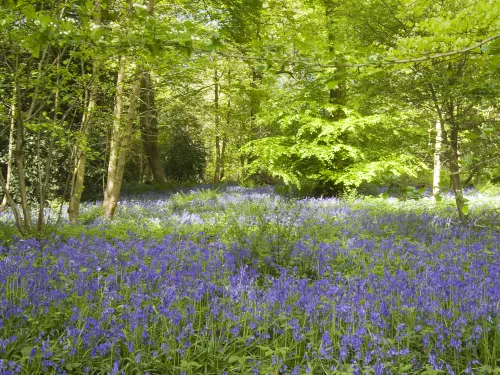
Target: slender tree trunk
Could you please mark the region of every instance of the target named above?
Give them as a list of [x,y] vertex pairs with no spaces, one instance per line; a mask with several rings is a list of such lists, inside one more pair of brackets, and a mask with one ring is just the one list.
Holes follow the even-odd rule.
[[257,128],[256,123],[257,114],[259,113],[261,105],[261,101],[257,90],[262,83],[263,77],[263,73],[254,69],[253,67],[252,72],[252,83],[251,81],[252,93],[250,107],[250,114],[251,136],[251,140],[262,138],[263,135],[260,127]]
[[440,191],[439,187],[440,185],[441,163],[442,134],[441,124],[440,120],[436,120],[435,131],[436,133],[434,147],[433,170],[433,194],[434,196],[438,195]]
[[[84,188],[84,181],[86,168],[87,150],[87,143],[92,132],[93,122],[92,116],[97,104],[97,84],[93,83],[89,91],[86,108],[82,116],[81,132],[83,137],[83,144],[78,146],[76,151],[75,164],[72,181],[68,211],[69,219],[72,224],[77,223],[79,211],[79,206]],[[93,80],[97,80],[97,66],[94,62],[93,69]]]
[[220,127],[219,104],[219,81],[218,72],[215,68],[214,75],[214,104],[215,116],[214,120],[215,126],[215,149],[216,153],[215,158],[215,170],[214,183],[220,183],[221,163]]
[[16,226],[20,233],[24,236],[24,228],[23,223],[19,209],[13,199],[9,193],[9,189],[3,176],[3,173],[0,167],[0,186],[3,190],[8,203],[12,210],[15,220]]
[[143,181],[144,168],[143,165],[143,153],[141,149],[139,156],[139,172],[138,184],[141,184]]
[[[155,102],[155,91],[150,72],[143,70],[140,80],[140,103],[139,107],[140,115],[140,127],[144,153],[146,157],[154,182],[158,184],[166,184],[167,181],[161,160],[161,154],[158,145],[158,136],[157,113]],[[154,0],[148,0],[147,5],[147,13],[152,17],[154,10]]]
[[150,74],[149,72],[143,72],[140,81],[140,95],[141,97],[139,110],[141,115],[140,120],[141,137],[143,145],[143,149],[153,177],[154,182],[161,184],[166,184],[167,181],[161,160],[161,157],[158,145],[158,133],[157,116],[155,104],[155,93]]
[[[137,109],[137,102],[140,94],[141,80],[136,77],[133,82],[126,124],[125,129],[121,129],[118,119],[116,126],[113,127],[112,143],[110,159],[108,170],[108,180],[104,202],[105,216],[111,219],[114,215],[120,194],[125,165]],[[123,80],[124,70],[121,63],[120,70]],[[118,91],[117,93],[117,103],[118,101]],[[119,107],[121,111],[121,102]],[[114,112],[116,117],[117,111]],[[122,90],[121,95],[124,95]],[[124,60],[121,61],[124,64]]]
[[225,160],[226,142],[227,142],[225,134],[224,134],[222,138],[221,152],[220,159],[220,181],[222,181],[224,179],[225,175]]
[[221,160],[220,179],[223,180],[225,176],[225,159],[227,143],[227,133],[231,127],[231,72],[232,71],[228,70],[227,77],[228,87],[227,92],[228,98],[226,116],[226,126],[224,130],[223,129],[222,139],[221,156]]
[[[463,195],[460,179],[460,171],[458,153],[458,136],[459,128],[454,117],[454,109],[452,104],[449,105],[449,121],[451,126],[449,148],[448,146],[447,155],[450,171],[450,177],[455,197],[457,211],[460,221],[464,224],[468,222],[467,216],[464,212],[464,205],[465,201]],[[448,135],[444,125],[443,108],[439,105],[439,101],[434,87],[431,83],[429,86],[431,94],[438,116],[440,127],[441,129],[442,141],[448,141]]]
[[455,120],[453,112],[453,105],[450,105],[450,124],[451,126],[450,137],[449,160],[452,186],[455,196],[457,210],[460,221],[465,224],[468,222],[468,216],[466,211],[465,213],[465,201],[462,188],[460,176],[459,151],[458,142],[459,125]]
[[117,81],[115,99],[115,104],[113,114],[113,123],[111,133],[109,158],[108,165],[107,182],[105,188],[103,206],[106,211],[106,216],[111,217],[113,212],[111,203],[112,195],[115,190],[116,176],[116,172],[120,149],[120,140],[122,127],[121,126],[121,121],[123,102],[123,96],[125,72],[125,59],[122,57],[120,61],[119,69],[117,77]]
[[10,127],[8,148],[7,173],[5,182],[4,195],[0,208],[0,212],[4,211],[7,206],[8,202],[8,191],[10,187],[12,175],[12,168],[14,145],[15,124],[16,112],[16,95],[14,91],[14,96],[12,100],[11,109]]
[[[47,191],[50,180],[52,161],[52,157],[55,139],[51,132],[50,137],[49,146],[47,150],[44,170],[41,174],[39,168],[39,205],[37,227],[37,233],[39,237],[43,234],[45,223],[45,215],[44,215]],[[59,104],[59,88],[60,80],[58,73],[60,66],[60,54],[56,61],[56,89],[54,97],[53,118],[53,124],[56,124],[58,120]]]
[[[32,225],[31,214],[27,198],[25,161],[25,144],[26,130],[24,125],[20,108],[16,112],[16,139],[15,160],[18,173],[18,177],[19,191],[24,221],[24,227],[29,233],[32,229]],[[19,82],[16,82],[16,93],[18,106],[22,102],[21,98]]]
[[[88,99],[85,101],[86,107],[82,116],[82,121],[81,130],[83,137],[84,144],[76,148],[75,166],[71,182],[70,195],[68,209],[69,221],[73,224],[77,223],[79,212],[79,206],[81,201],[81,197],[84,189],[84,183],[86,167],[87,151],[87,144],[92,132],[93,124],[93,113],[97,105],[98,69],[97,63],[94,60],[92,67],[92,82],[88,94]],[[100,0],[95,0],[95,6],[96,10],[95,21],[97,25],[100,25],[101,17],[100,13],[101,9]]]
[[219,183],[220,181],[221,167],[221,138],[219,135],[215,135],[215,147],[216,151],[215,164],[214,183]]

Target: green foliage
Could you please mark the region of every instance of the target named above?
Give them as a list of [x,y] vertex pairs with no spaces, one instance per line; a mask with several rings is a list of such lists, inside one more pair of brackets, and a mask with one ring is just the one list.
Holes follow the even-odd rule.
[[[149,71],[154,91],[159,130],[158,141],[168,178],[174,182],[213,180],[217,164],[221,180],[249,183],[287,184],[287,190],[312,195],[333,195],[391,183],[386,176],[398,176],[401,186],[431,186],[435,134],[432,129],[441,112],[445,133],[441,158],[444,179],[449,179],[451,129],[456,128],[462,182],[479,185],[498,178],[498,110],[500,93],[499,76],[499,4],[488,0],[431,2],[424,0],[389,0],[382,2],[297,1],[291,2],[225,0],[156,2],[150,13],[145,2],[49,1],[6,1],[0,11],[0,104],[0,147],[7,150],[8,126],[15,118],[16,104],[21,114],[28,197],[31,204],[39,200],[48,165],[52,166],[46,193],[48,200],[68,195],[77,149],[88,152],[84,196],[101,197],[109,160],[110,126],[113,122],[117,72],[120,58],[127,60],[123,114],[127,111],[131,83],[138,72]],[[138,127],[134,128],[124,181],[127,186],[149,180]],[[96,82],[96,102],[91,114],[91,132],[84,123],[92,85]],[[15,172],[10,191],[19,203],[19,178]],[[4,171],[8,155],[3,151],[0,158]],[[469,49],[480,40],[490,40],[477,48]],[[404,63],[395,61],[421,59]]]
[[274,175],[281,178],[285,183],[295,185],[299,187],[308,181],[325,182],[330,181],[345,187],[358,187],[364,183],[382,182],[387,174],[410,176],[415,177],[427,168],[424,162],[417,157],[403,153],[401,149],[394,153],[393,145],[406,143],[408,134],[397,130],[407,119],[406,115],[395,116],[379,115],[363,116],[352,111],[347,111],[347,117],[340,120],[333,120],[329,117],[339,108],[331,105],[320,106],[315,109],[308,103],[299,111],[280,116],[278,122],[286,135],[269,137],[250,142],[243,150],[254,158],[248,170],[254,172],[261,168],[265,168]]
[[167,178],[178,182],[195,181],[202,180],[206,164],[206,151],[200,136],[200,129],[201,125],[195,117],[182,111],[182,109],[178,108],[170,112],[168,127],[170,131],[166,140],[164,153],[165,157],[165,170]]

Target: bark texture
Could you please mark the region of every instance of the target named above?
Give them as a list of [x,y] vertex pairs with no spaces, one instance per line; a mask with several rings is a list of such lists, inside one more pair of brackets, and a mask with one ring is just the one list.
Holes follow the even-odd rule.
[[[82,123],[81,130],[83,138],[83,145],[80,145],[77,150],[75,160],[75,167],[73,173],[72,184],[68,209],[69,219],[72,224],[76,223],[78,219],[80,201],[84,188],[84,181],[86,168],[87,152],[87,143],[92,131],[92,116],[96,106],[96,87],[94,86],[90,89],[87,107],[82,117]],[[93,68],[94,74],[94,80],[96,73],[96,67]]]
[[456,205],[458,213],[459,218],[462,223],[468,223],[468,216],[465,210],[465,202],[461,183],[460,174],[459,154],[458,139],[459,127],[454,118],[453,113],[453,107],[450,107],[451,115],[450,119],[451,127],[450,136],[449,159],[452,186],[455,196]]
[[[441,129],[442,141],[448,143],[446,154],[449,166],[451,183],[454,192],[458,216],[460,220],[464,224],[468,222],[468,218],[464,208],[465,204],[460,178],[459,154],[458,145],[459,124],[455,120],[454,106],[452,101],[450,100],[447,106],[440,105],[438,97],[433,85],[431,83],[429,86],[431,94],[438,117]],[[444,112],[447,116],[447,120],[450,126],[450,135],[448,141],[448,134],[445,127],[445,119]]]
[[113,146],[110,151],[110,159],[108,169],[108,179],[105,193],[104,208],[106,217],[111,219],[114,215],[120,194],[127,155],[129,150],[129,146],[137,109],[137,103],[140,91],[140,79],[135,78],[133,82],[125,128],[121,128],[120,123],[116,121],[113,131],[112,139]]
[[435,131],[436,135],[435,136],[434,150],[433,165],[433,195],[438,195],[440,191],[439,187],[440,185],[441,163],[442,134],[441,122],[436,120]]
[[6,183],[6,180],[4,179],[2,170],[0,168],[0,186],[4,191],[8,204],[11,208],[15,219],[16,226],[20,233],[24,236],[25,232],[24,231],[24,227],[20,212],[16,204],[13,199],[9,193],[9,190]]
[[[83,144],[76,148],[75,165],[73,172],[68,209],[69,220],[73,224],[77,223],[79,212],[79,207],[84,187],[84,183],[86,167],[87,153],[87,143],[92,132],[93,124],[93,113],[97,105],[98,69],[98,64],[94,61],[92,68],[92,82],[88,91],[88,97],[86,101],[86,108],[82,116],[82,120],[81,131],[83,139]],[[97,25],[100,25],[101,19],[100,13],[101,9],[100,0],[95,0],[95,6],[96,10],[95,19]]]
[[8,192],[10,188],[12,173],[13,156],[14,148],[15,121],[16,112],[15,97],[15,92],[14,97],[12,101],[11,110],[11,118],[9,136],[8,150],[7,169],[5,181],[4,192],[2,203],[0,207],[0,212],[4,211],[8,204],[9,204],[8,199]]
[[144,154],[146,157],[148,165],[155,183],[162,184],[166,184],[167,181],[162,164],[160,151],[158,145],[158,136],[157,113],[155,102],[155,93],[151,78],[151,74],[148,72],[143,72],[140,81],[140,121],[141,137],[143,146]]
[[112,126],[110,146],[109,148],[110,152],[108,164],[107,181],[104,194],[103,206],[105,211],[105,215],[110,218],[112,217],[116,208],[117,176],[117,171],[118,161],[120,156],[122,131],[121,122],[123,103],[124,80],[125,76],[125,67],[126,63],[124,58],[121,58],[117,79],[114,110],[113,113],[113,122]]
[[[16,140],[15,159],[18,175],[19,192],[24,221],[24,226],[28,232],[32,230],[32,225],[31,214],[27,198],[26,178],[25,161],[25,146],[26,130],[23,122],[21,110],[19,109],[15,113],[16,131]],[[19,83],[16,83],[16,89],[17,103],[22,103],[21,99]]]
[[214,75],[214,100],[215,116],[214,120],[215,126],[215,168],[214,183],[219,183],[221,179],[221,140],[220,133],[221,131],[220,126],[219,103],[219,81],[218,72],[215,68]]

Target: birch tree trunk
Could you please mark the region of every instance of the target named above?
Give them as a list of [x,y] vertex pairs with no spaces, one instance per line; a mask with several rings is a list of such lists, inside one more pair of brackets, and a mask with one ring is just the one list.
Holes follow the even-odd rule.
[[436,120],[435,131],[436,133],[434,147],[433,170],[433,194],[434,196],[438,195],[440,191],[439,187],[440,185],[441,163],[442,134],[441,124],[440,120]]
[[455,196],[456,205],[460,221],[465,224],[468,222],[468,217],[467,212],[465,209],[465,201],[462,188],[460,176],[459,151],[458,142],[459,125],[455,120],[453,112],[453,105],[450,105],[450,121],[451,127],[450,136],[449,159],[451,178],[452,186]]
[[[137,103],[140,93],[141,82],[140,78],[135,77],[133,81],[126,124],[124,129],[120,128],[121,116],[117,113],[121,113],[123,94],[123,81],[125,69],[125,62],[123,58],[120,64],[120,69],[118,83],[121,77],[121,84],[117,83],[117,96],[115,107],[115,118],[112,137],[112,144],[110,148],[110,158],[108,168],[108,178],[105,193],[105,198],[103,204],[106,217],[111,219],[114,215],[120,194],[125,165],[137,109]],[[122,86],[119,91],[118,86]]]

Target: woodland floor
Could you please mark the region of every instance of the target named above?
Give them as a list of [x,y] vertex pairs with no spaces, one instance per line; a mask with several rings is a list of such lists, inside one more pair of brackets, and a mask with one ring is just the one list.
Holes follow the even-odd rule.
[[116,218],[111,222],[103,220],[100,202],[86,203],[82,209],[79,226],[62,225],[57,234],[42,240],[7,237],[12,221],[9,212],[0,215],[4,244],[0,249],[0,374],[362,374],[423,374],[500,373],[500,197],[476,193],[469,196],[471,225],[458,224],[452,198],[436,202],[431,198],[404,201],[393,198],[319,199],[295,199],[278,195],[271,189],[226,188],[204,189],[169,194],[152,192],[127,196],[121,200]]

